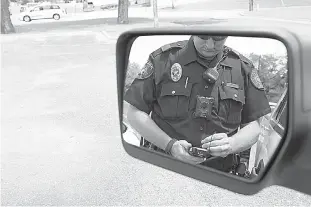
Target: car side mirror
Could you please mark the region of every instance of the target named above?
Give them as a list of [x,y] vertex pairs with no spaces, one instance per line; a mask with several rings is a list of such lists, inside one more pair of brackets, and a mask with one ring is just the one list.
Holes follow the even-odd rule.
[[[125,150],[130,156],[192,178],[242,194],[254,194],[271,185],[279,185],[311,194],[310,179],[305,179],[310,175],[311,167],[309,160],[311,153],[311,93],[306,90],[311,87],[310,59],[311,43],[305,30],[311,31],[309,26],[303,25],[292,27],[279,28],[266,26],[258,27],[251,25],[242,27],[225,24],[216,26],[206,26],[202,28],[173,28],[133,30],[121,34],[117,41],[116,57],[120,132],[121,136],[126,122],[127,132],[133,130],[139,133],[140,142],[126,142],[130,137],[122,137],[122,143]],[[273,116],[285,118],[285,124],[278,121],[278,130],[271,126],[270,120],[263,117],[269,113]],[[201,165],[207,161],[208,165]]]

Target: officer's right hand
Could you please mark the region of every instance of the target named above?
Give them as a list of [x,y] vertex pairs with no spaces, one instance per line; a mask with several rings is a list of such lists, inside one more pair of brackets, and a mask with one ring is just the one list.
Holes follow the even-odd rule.
[[179,140],[174,143],[171,149],[171,153],[174,158],[193,164],[199,164],[205,161],[205,158],[195,157],[189,154],[188,151],[191,146],[192,148],[192,145],[186,141],[184,140]]

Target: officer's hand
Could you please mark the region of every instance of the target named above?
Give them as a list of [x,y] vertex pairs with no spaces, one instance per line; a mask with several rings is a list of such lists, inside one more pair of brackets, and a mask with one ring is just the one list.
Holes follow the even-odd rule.
[[226,135],[228,134],[222,133],[216,133],[216,134],[206,137],[205,139],[201,141],[202,145],[202,148],[204,148],[208,149],[208,153],[209,153],[213,156],[225,157],[232,153],[232,149],[231,138]]
[[176,141],[173,145],[171,151],[172,156],[180,160],[193,164],[199,164],[205,161],[205,158],[194,157],[188,153],[189,148],[193,146],[185,140],[178,140],[180,141]]

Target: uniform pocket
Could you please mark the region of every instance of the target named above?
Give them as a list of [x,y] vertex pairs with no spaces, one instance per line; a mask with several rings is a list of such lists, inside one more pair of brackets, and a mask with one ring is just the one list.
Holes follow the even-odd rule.
[[186,89],[184,84],[178,83],[167,83],[162,85],[160,96],[158,100],[159,105],[161,109],[163,117],[166,118],[184,118],[188,116],[189,112],[189,105],[191,93],[192,85],[191,83],[188,83]]
[[245,103],[245,97],[244,90],[239,89],[224,85],[219,87],[219,95],[220,97],[218,114],[219,116],[224,122],[229,123],[236,124],[241,122],[241,114],[243,107]]

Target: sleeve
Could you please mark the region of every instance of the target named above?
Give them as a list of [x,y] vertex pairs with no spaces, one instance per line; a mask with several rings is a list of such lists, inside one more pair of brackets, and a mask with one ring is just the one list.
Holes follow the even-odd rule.
[[148,60],[138,75],[134,80],[127,91],[126,92],[124,96],[124,100],[138,109],[148,114],[152,111],[153,102],[155,101],[155,95],[154,66],[154,65],[150,56]]
[[245,75],[245,104],[242,111],[242,120],[241,124],[246,124],[256,120],[265,115],[272,112],[271,111],[271,110],[268,99],[267,100],[266,94],[264,90],[264,87],[258,75],[257,69],[255,69],[253,65],[245,64],[242,60],[242,68],[244,68],[244,71],[248,71]]

